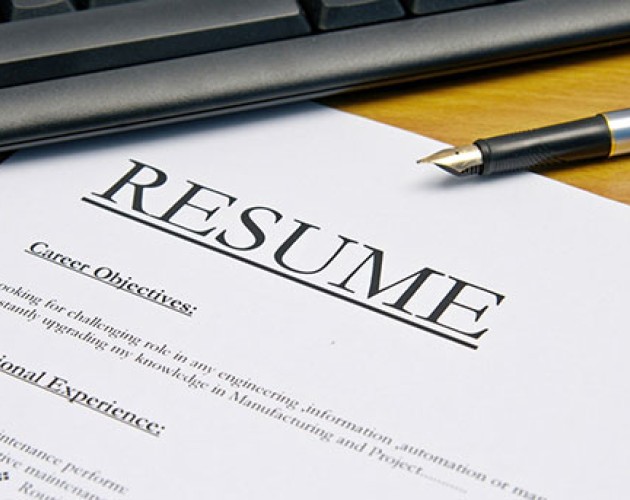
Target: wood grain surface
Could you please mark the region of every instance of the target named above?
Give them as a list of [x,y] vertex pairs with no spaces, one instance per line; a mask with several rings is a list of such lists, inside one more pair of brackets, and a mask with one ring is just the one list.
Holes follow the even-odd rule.
[[[630,108],[630,47],[626,46],[521,63],[505,67],[485,70],[463,76],[454,76],[343,95],[322,100],[324,104],[453,144],[466,144],[476,139],[577,119],[616,109]],[[546,171],[542,174],[611,199],[630,204],[630,156],[614,159],[589,162],[553,171]]]

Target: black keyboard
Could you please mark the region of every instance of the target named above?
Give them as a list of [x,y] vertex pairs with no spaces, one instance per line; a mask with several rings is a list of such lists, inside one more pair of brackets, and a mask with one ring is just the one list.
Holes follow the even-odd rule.
[[0,151],[190,119],[321,96],[362,87],[429,77],[511,62],[630,41],[630,0],[235,0],[0,0]]

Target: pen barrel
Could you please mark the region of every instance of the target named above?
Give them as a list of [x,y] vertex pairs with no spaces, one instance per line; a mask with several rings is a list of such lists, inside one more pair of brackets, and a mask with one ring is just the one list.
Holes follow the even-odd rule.
[[533,130],[478,140],[474,143],[481,151],[483,158],[483,169],[481,174],[485,175],[539,167],[561,167],[565,164],[581,160],[608,157],[611,147],[611,138],[607,122],[603,116],[600,115],[593,117]]

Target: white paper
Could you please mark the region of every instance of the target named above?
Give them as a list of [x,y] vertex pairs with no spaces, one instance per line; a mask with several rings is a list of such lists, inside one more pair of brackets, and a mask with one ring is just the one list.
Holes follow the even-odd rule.
[[415,159],[441,147],[434,141],[316,105],[302,105],[21,153],[0,166],[1,259],[0,276],[0,499],[76,499],[324,498],[469,499],[626,499],[629,464],[629,302],[629,208],[530,174],[487,179],[456,179],[436,169],[415,167]]

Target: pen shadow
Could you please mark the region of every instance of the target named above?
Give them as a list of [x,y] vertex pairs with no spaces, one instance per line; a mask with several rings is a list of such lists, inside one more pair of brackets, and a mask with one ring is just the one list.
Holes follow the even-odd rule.
[[[486,186],[490,184],[494,184],[503,182],[507,180],[534,171],[514,171],[499,174],[486,176],[480,175],[476,175],[460,177],[454,175],[444,176],[432,180],[429,184],[429,186],[437,189],[453,190],[458,189],[469,189],[473,186]],[[428,183],[424,183],[422,187],[426,189]]]
[[[438,189],[447,189],[451,190],[460,188],[471,189],[471,186],[486,186],[489,184],[499,184],[505,181],[528,173],[532,173],[559,179],[562,172],[569,172],[587,175],[592,169],[596,169],[599,173],[604,168],[609,168],[614,170],[615,165],[625,165],[628,159],[621,156],[608,158],[588,160],[581,160],[573,162],[569,164],[549,167],[539,167],[526,170],[519,170],[495,174],[486,176],[480,175],[476,175],[461,177],[453,175],[445,175],[431,181],[429,186]],[[577,185],[571,181],[567,183]]]

